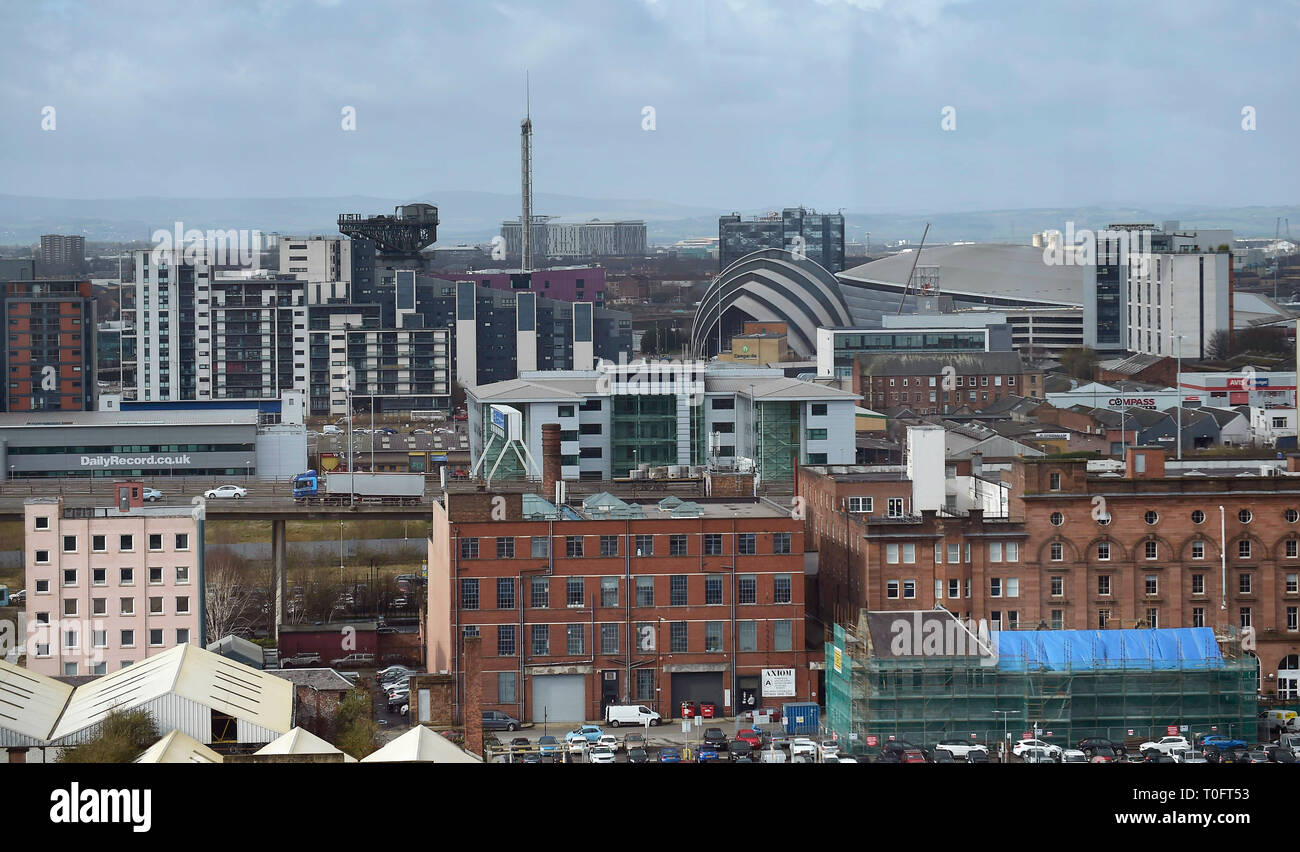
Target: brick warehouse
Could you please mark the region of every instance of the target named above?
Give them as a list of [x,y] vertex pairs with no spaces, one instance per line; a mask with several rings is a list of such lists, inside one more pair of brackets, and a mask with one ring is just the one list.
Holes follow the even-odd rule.
[[908,513],[902,517],[880,517],[879,508],[898,490],[898,482],[847,477],[841,482],[801,478],[800,491],[806,498],[809,546],[818,548],[816,613],[826,624],[855,608],[931,608],[938,602],[959,616],[988,619],[992,629],[1093,629],[1147,627],[1210,627],[1222,634],[1249,627],[1254,631],[1262,697],[1300,698],[1300,457],[1289,458],[1287,475],[1271,476],[1239,465],[1219,471],[1165,470],[1163,447],[1129,448],[1124,475],[1089,475],[1086,460],[1051,457],[1015,460],[1010,464],[1011,496],[1008,519],[986,517],[982,511]]
[[[455,674],[458,707],[465,703],[464,638],[481,638],[482,706],[535,722],[597,719],[607,703],[637,702],[649,705],[667,718],[678,716],[680,701],[714,702],[719,715],[816,697],[804,640],[803,525],[780,505],[744,496],[691,504],[670,497],[660,503],[627,503],[607,494],[593,495],[581,508],[557,507],[531,494],[448,494],[434,503],[429,552],[429,670]],[[762,694],[763,669],[794,669],[794,694]]]

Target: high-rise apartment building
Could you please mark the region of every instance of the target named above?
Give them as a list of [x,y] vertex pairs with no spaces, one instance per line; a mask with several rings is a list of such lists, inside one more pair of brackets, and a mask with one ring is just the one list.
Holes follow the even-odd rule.
[[65,272],[77,272],[85,267],[85,237],[77,235],[42,235],[41,240],[40,258],[43,268],[50,271]]
[[[566,223],[551,221],[553,217],[533,216],[530,237],[532,243],[530,249],[534,262],[549,258],[638,257],[646,254],[646,224],[640,220],[602,222],[598,220],[582,223]],[[521,248],[521,234],[520,219],[503,221],[501,228],[507,258],[519,259]]]
[[782,213],[744,219],[737,213],[719,217],[719,270],[724,269],[739,258],[758,250],[768,248],[799,252],[832,273],[842,272],[845,266],[844,218],[842,214],[821,214],[803,207],[783,209]]
[[90,281],[41,279],[36,281],[13,281],[0,285],[0,294],[8,337],[4,352],[5,381],[0,390],[4,410],[17,412],[49,410],[78,411],[94,409],[95,370],[95,305]]

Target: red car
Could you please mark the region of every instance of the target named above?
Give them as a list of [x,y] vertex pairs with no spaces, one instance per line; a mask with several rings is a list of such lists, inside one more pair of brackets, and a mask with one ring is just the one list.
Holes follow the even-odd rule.
[[746,729],[739,732],[735,740],[747,742],[753,749],[760,749],[762,746],[762,738],[760,734],[752,729]]
[[914,763],[927,763],[923,752],[918,749],[906,749],[903,754],[900,762],[909,764]]

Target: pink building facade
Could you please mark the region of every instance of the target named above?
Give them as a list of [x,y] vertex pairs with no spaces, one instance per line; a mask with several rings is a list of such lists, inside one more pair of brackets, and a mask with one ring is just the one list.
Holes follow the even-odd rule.
[[107,674],[190,641],[202,643],[199,626],[201,588],[198,579],[198,559],[202,547],[195,519],[188,508],[142,506],[139,483],[128,483],[117,508],[64,508],[61,498],[34,498],[25,503],[24,536],[27,600],[26,651],[29,670],[52,676]]

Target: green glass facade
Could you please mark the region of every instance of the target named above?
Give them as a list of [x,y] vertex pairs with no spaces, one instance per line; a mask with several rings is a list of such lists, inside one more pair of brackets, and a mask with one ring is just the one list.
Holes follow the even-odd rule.
[[656,466],[677,464],[677,398],[672,395],[627,394],[609,397],[612,407],[611,417],[612,473],[613,477],[625,477],[641,463]]

